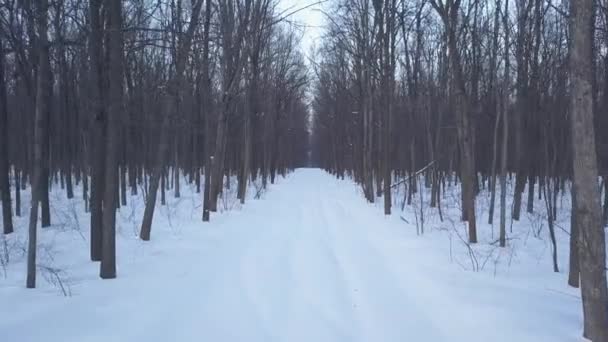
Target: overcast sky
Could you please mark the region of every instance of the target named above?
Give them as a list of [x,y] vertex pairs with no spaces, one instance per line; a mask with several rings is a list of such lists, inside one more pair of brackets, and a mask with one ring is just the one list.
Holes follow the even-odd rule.
[[[290,21],[294,22],[303,32],[302,49],[306,55],[310,56],[310,49],[320,37],[323,31],[324,20],[323,15],[319,10],[324,5],[318,4],[319,0],[279,0],[279,11],[284,11],[285,15],[296,11],[298,11],[289,17]],[[316,4],[307,8],[305,7]]]

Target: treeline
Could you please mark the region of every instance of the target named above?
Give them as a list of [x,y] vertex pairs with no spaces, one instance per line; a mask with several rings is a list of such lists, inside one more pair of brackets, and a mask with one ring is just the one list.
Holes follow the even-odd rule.
[[[61,186],[67,197],[82,196],[91,219],[91,260],[101,261],[100,277],[116,278],[115,242],[116,210],[143,189],[146,200],[140,235],[143,240],[150,239],[152,221],[159,191],[161,204],[165,203],[165,191],[171,185],[171,196],[180,197],[180,179],[195,184],[203,203],[202,221],[208,221],[231,176],[236,178],[240,202],[245,202],[248,182],[258,179],[264,187],[289,170],[307,163],[308,135],[308,113],[305,95],[308,77],[303,55],[299,49],[299,34],[284,20],[292,13],[279,11],[275,0],[163,0],[159,1],[119,0],[28,0],[22,1],[0,0],[0,177],[3,211],[3,230],[6,235],[13,232],[12,216],[25,214],[22,192],[31,184],[31,209],[30,213],[27,287],[35,287],[36,265],[36,234],[40,207],[41,227],[49,227],[53,221],[49,207],[49,186]],[[74,194],[77,184],[83,193]]]
[[[507,243],[506,216],[519,221],[523,209],[531,213],[539,206],[545,207],[554,250],[554,270],[558,271],[555,249],[555,220],[558,193],[572,180],[573,198],[569,284],[578,287],[580,274],[585,312],[585,335],[599,341],[608,341],[604,232],[601,225],[608,223],[608,17],[608,2],[601,0],[552,1],[548,0],[411,0],[336,0],[326,14],[330,26],[318,51],[314,94],[313,151],[314,162],[341,177],[351,175],[362,187],[366,199],[371,202],[383,195],[385,214],[391,214],[391,188],[406,186],[406,202],[410,203],[420,185],[431,190],[430,206],[441,211],[442,189],[455,177],[461,184],[462,220],[467,222],[469,243],[477,243],[477,221],[486,220],[492,223],[495,207],[500,207],[500,247]],[[488,217],[482,217],[475,209],[475,199],[483,188],[492,193]],[[507,178],[514,178],[515,188],[512,208],[506,206]],[[604,194],[603,211],[600,205],[601,185]],[[522,208],[522,196],[527,196],[527,206]]]

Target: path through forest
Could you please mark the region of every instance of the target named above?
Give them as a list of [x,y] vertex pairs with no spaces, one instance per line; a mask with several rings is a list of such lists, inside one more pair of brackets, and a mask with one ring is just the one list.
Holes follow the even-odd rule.
[[[21,298],[16,312],[0,319],[0,334],[18,337],[18,341],[101,341],[486,341],[576,341],[579,329],[571,327],[581,319],[570,307],[579,308],[575,299],[520,280],[464,271],[446,257],[446,247],[441,254],[433,241],[415,235],[415,231],[395,217],[386,218],[380,209],[365,202],[351,182],[338,180],[317,169],[300,169],[273,187],[262,200],[251,201],[240,211],[219,216],[212,224],[200,226],[172,242],[177,248],[159,251],[133,270],[125,271],[119,267],[120,278],[110,281],[94,280],[82,286],[76,295],[66,298],[33,291]],[[49,304],[40,305],[42,299]]]

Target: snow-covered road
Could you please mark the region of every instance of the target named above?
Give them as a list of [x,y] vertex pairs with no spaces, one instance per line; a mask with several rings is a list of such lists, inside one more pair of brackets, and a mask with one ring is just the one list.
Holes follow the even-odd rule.
[[[395,217],[386,218],[378,207],[366,203],[351,182],[337,180],[319,170],[302,168],[273,187],[262,200],[250,200],[242,210],[214,217],[211,224],[194,223],[181,229],[181,235],[159,242],[153,241],[144,256],[133,256],[131,251],[119,250],[119,278],[111,281],[98,280],[93,276],[82,281],[73,297],[66,298],[41,292],[12,288],[0,290],[0,339],[9,342],[46,341],[76,342],[141,341],[370,341],[578,341],[580,319],[578,298],[547,289],[546,282],[530,283],[525,280],[464,271],[446,257],[448,244],[437,245],[436,240],[416,236],[414,229]],[[5,310],[7,300],[16,310]]]

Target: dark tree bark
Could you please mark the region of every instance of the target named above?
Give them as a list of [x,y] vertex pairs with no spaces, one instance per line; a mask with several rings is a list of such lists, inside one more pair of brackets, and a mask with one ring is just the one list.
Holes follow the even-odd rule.
[[477,239],[475,204],[476,191],[475,190],[476,170],[474,156],[473,133],[472,124],[470,116],[470,107],[462,67],[460,54],[457,43],[457,35],[459,14],[460,0],[449,0],[441,1],[431,0],[431,4],[435,9],[442,19],[446,33],[453,82],[452,86],[456,103],[456,125],[461,157],[460,168],[461,166],[462,190],[462,205],[463,215],[468,222],[469,234],[469,242],[476,243]]
[[236,3],[241,0],[220,0],[219,6],[220,43],[223,49],[221,57],[221,100],[218,112],[214,153],[214,166],[210,183],[210,200],[209,207],[210,211],[217,211],[217,203],[219,195],[222,191],[226,165],[225,164],[229,125],[228,121],[234,110],[234,101],[246,59],[246,55],[243,51],[248,26],[250,21],[252,0],[245,0],[241,3]]
[[48,21],[48,4],[47,0],[37,0],[35,15],[38,34],[37,41],[38,70],[36,83],[37,93],[34,124],[34,158],[33,163],[34,173],[31,182],[31,205],[29,221],[28,240],[27,274],[26,285],[27,288],[35,288],[36,284],[36,261],[37,239],[38,208],[42,198],[42,193],[45,189],[42,183],[48,182],[43,178],[44,158],[44,145],[48,130],[48,119],[47,112],[50,99],[47,92],[50,87],[48,74],[50,74],[49,43],[47,39]]
[[108,84],[107,112],[108,118],[107,127],[104,185],[103,200],[102,231],[102,255],[100,269],[100,277],[104,279],[111,279],[116,278],[116,253],[115,242],[116,220],[116,210],[118,203],[118,197],[119,181],[118,177],[119,145],[120,134],[123,111],[123,48],[122,25],[122,0],[108,0]]
[[105,153],[106,117],[103,96],[103,68],[101,59],[102,53],[101,14],[101,8],[102,0],[91,0],[89,3],[89,17],[90,23],[89,48],[91,61],[89,76],[91,81],[90,88],[90,97],[92,113],[91,122],[91,146],[92,146],[90,158],[91,172],[90,206],[90,257],[92,261],[101,261],[102,257],[102,233],[103,195],[105,172]]
[[205,223],[210,220],[210,201],[211,173],[213,169],[213,157],[211,153],[211,146],[212,142],[211,135],[211,82],[209,69],[210,39],[209,31],[211,22],[211,0],[205,0],[205,17],[203,27],[203,45],[202,68],[202,102],[205,113],[204,120],[204,149],[205,153],[204,160],[204,178],[203,201],[203,211],[202,219]]
[[17,217],[21,217],[21,173],[15,166],[13,170],[14,171],[15,187],[15,214]]
[[605,235],[601,223],[601,209],[598,182],[598,171],[593,120],[592,73],[592,52],[593,38],[592,33],[594,4],[592,0],[571,0],[570,33],[572,41],[570,56],[571,88],[571,120],[573,152],[573,181],[576,192],[574,200],[580,258],[581,287],[585,328],[585,336],[594,341],[608,341],[608,295],[605,270],[606,266]]
[[603,178],[604,186],[604,193],[603,212],[603,226],[608,226],[608,176],[604,176]]
[[580,284],[580,271],[579,250],[578,241],[579,239],[578,226],[576,218],[576,209],[575,205],[576,201],[576,193],[574,185],[571,190],[572,206],[570,226],[571,226],[570,234],[569,247],[570,247],[569,254],[569,267],[568,284],[573,287],[579,288]]
[[11,195],[10,191],[9,174],[10,171],[8,153],[9,149],[8,146],[9,142],[8,135],[8,117],[7,92],[4,73],[5,68],[4,57],[3,38],[0,36],[0,191],[2,204],[3,230],[4,234],[9,234],[13,232],[12,211]]
[[501,248],[506,246],[506,196],[507,190],[506,183],[507,173],[508,151],[509,125],[508,117],[509,109],[510,70],[509,48],[509,16],[508,18],[509,8],[509,0],[505,0],[505,4],[503,18],[503,26],[505,39],[504,60],[504,72],[502,102],[501,106],[502,114],[502,134],[501,151],[500,174],[500,186],[501,190],[500,199],[500,221],[499,240]]
[[516,167],[516,181],[512,213],[512,219],[518,221],[520,218],[522,195],[525,187],[527,176],[528,154],[523,152],[526,145],[527,132],[525,122],[526,115],[529,108],[529,91],[528,87],[529,81],[529,50],[528,46],[529,34],[529,20],[532,8],[533,0],[524,0],[516,2],[517,14],[517,27],[516,46],[517,78],[516,82],[517,94],[516,102],[517,102],[514,118],[515,151]]
[[[488,224],[493,224],[494,213],[496,193],[496,187],[498,152],[498,140],[499,124],[501,120],[501,114],[499,106],[498,92],[495,81],[498,77],[497,63],[498,55],[498,47],[499,23],[501,7],[501,0],[495,1],[492,43],[493,46],[490,59],[490,79],[489,83],[491,100],[490,101],[491,106],[496,109],[496,116],[494,130],[494,135],[492,159],[492,168],[490,182],[490,189],[491,195],[488,219]],[[508,62],[508,54],[504,61]],[[508,42],[508,38],[505,37],[505,42]],[[508,33],[504,35],[508,37]]]

